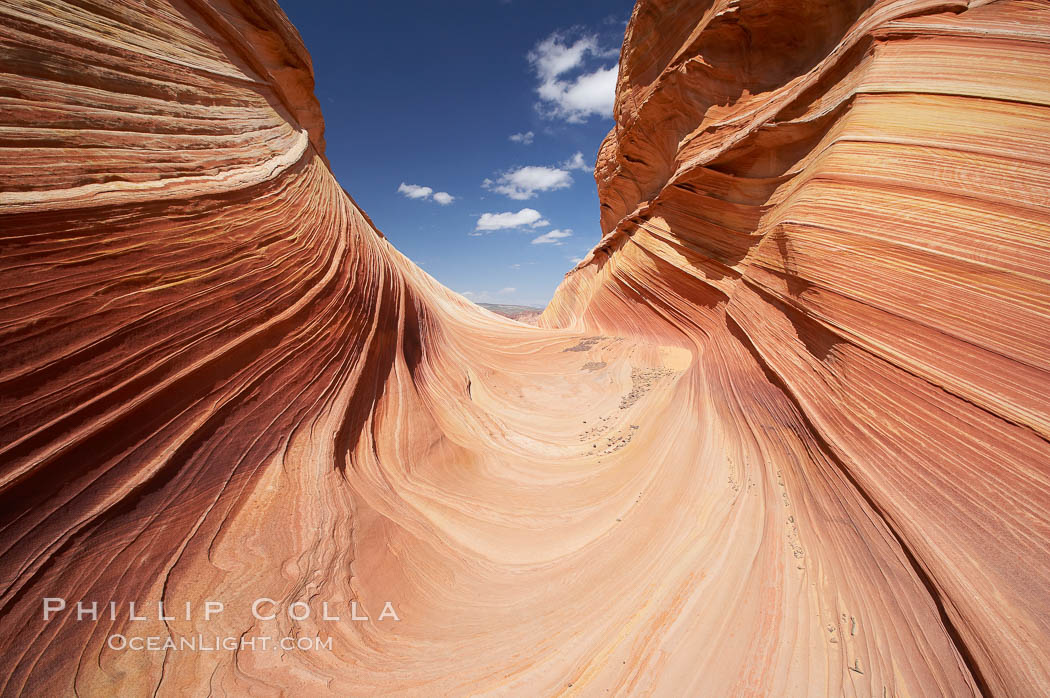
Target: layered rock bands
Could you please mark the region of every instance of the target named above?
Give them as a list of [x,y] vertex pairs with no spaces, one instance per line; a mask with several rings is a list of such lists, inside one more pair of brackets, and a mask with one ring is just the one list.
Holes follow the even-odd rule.
[[[1050,6],[1033,0],[640,0],[625,34],[613,127],[598,156],[602,241],[568,276],[535,328],[492,315],[445,289],[392,248],[330,174],[308,54],[283,13],[267,0],[17,1],[0,4],[0,692],[4,695],[267,695],[1038,696],[1050,685]],[[224,638],[328,638],[318,648],[223,647]],[[128,650],[114,638],[204,639],[195,649]]]

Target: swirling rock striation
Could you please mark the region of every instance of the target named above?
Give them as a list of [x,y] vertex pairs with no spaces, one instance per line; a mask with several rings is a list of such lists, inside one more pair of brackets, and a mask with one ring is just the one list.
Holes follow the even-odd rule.
[[[603,240],[567,277],[535,329],[489,314],[443,288],[392,248],[329,173],[308,54],[282,12],[268,1],[22,2],[0,6],[0,609],[0,693],[7,695],[552,695],[1041,695],[1050,683],[1050,254],[1050,9],[1038,1],[640,1],[627,28],[615,107],[616,124],[598,155]],[[330,648],[136,652],[111,648],[111,636],[332,638]],[[72,608],[43,621],[42,598],[65,598]],[[76,617],[75,601],[100,602],[98,619]],[[283,611],[261,620],[250,609],[262,597]],[[299,621],[284,611],[299,601],[314,611]],[[222,601],[223,612],[204,618],[205,601]],[[370,620],[350,620],[354,600]],[[379,616],[390,600],[400,620]],[[148,620],[128,619],[130,601]]]

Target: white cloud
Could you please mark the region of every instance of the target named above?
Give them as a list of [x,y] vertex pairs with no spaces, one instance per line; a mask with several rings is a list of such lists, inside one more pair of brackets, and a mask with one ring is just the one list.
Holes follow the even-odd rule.
[[503,194],[514,200],[525,200],[535,197],[537,192],[542,192],[566,188],[572,185],[573,180],[568,171],[553,167],[535,166],[523,166],[502,174],[496,181],[488,179],[484,180],[483,187],[492,191]]
[[529,225],[533,228],[548,226],[551,224],[547,219],[541,219]]
[[430,187],[402,182],[398,188],[398,192],[411,199],[420,199],[424,200],[431,199],[442,206],[451,204],[456,198],[446,192],[436,192]]
[[[618,71],[618,66],[593,66],[585,70],[588,57],[602,59],[614,56],[616,51],[604,51],[599,48],[596,36],[585,36],[569,45],[561,32],[556,32],[536,45],[526,56],[540,82],[536,90],[542,102],[536,107],[544,117],[563,119],[571,123],[580,123],[595,115],[611,119]],[[581,71],[574,76],[565,75],[576,70]]]
[[516,292],[517,289],[513,287],[505,287],[497,292],[498,295],[505,295],[510,294]]
[[433,191],[433,189],[429,187],[412,184],[407,184],[402,182],[398,188],[398,192],[403,194],[407,197],[413,199],[424,199],[430,196]]
[[584,257],[571,257],[570,256],[569,261],[574,264],[578,264],[583,261]]
[[509,136],[510,141],[527,145],[533,144],[534,134],[531,130],[525,133],[516,133]]
[[545,102],[543,114],[551,118],[561,118],[571,123],[582,123],[593,115],[611,118],[614,100],[618,68],[614,66],[578,76],[573,82],[566,82],[557,80],[542,84],[537,91]]
[[592,169],[590,165],[585,161],[582,152],[577,151],[574,155],[562,163],[562,167],[563,167],[569,170],[577,169],[586,171]]
[[511,264],[509,268],[514,269],[520,269],[521,265],[520,263],[514,263],[516,264]]
[[545,81],[554,79],[561,75],[578,67],[583,63],[587,53],[598,53],[597,39],[594,35],[584,36],[571,45],[564,44],[564,36],[559,32],[555,32],[535,46],[529,53],[527,57],[540,78]]
[[533,239],[531,244],[552,244],[559,245],[563,244],[560,240],[573,236],[571,229],[559,230],[561,229],[555,229]]
[[536,209],[524,208],[517,212],[483,213],[478,219],[476,230],[495,230],[513,228],[534,224],[543,219],[541,215]]

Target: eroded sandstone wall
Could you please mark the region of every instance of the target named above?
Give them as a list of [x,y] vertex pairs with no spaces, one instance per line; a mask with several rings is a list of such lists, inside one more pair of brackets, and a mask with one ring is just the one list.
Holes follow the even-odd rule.
[[[1039,695],[1050,682],[1048,340],[1050,17],[1043,2],[639,2],[626,33],[613,129],[599,153],[602,241],[565,281],[536,329],[498,318],[444,289],[391,247],[329,173],[307,51],[277,5],[261,0],[11,3],[0,5],[0,647],[3,695],[554,695]],[[326,651],[117,652],[106,643],[112,635],[332,637]],[[43,597],[101,602],[101,620],[41,619]],[[107,619],[106,604],[162,600],[173,620]],[[250,604],[259,597],[313,606],[309,620],[253,618]],[[352,599],[368,610],[369,622],[348,621]],[[202,603],[222,600],[224,613],[205,620]],[[320,603],[341,610],[341,621],[323,620]],[[377,618],[388,599],[402,620]]]
[[[884,639],[897,647],[869,658],[859,693],[877,695],[879,679],[900,672],[900,657],[941,655],[934,673],[921,678],[944,694],[1037,695],[1048,682],[1046,639],[1050,609],[1047,546],[1048,452],[1050,176],[1050,14],[1044,2],[662,2],[639,2],[626,33],[615,108],[616,125],[602,145],[596,169],[605,239],[568,277],[543,318],[548,324],[676,335],[693,344],[705,376],[698,390],[715,392],[727,424],[748,425],[800,513],[802,545],[847,606],[861,605],[886,623]],[[922,627],[937,627],[940,640],[900,631],[913,594],[933,601]]]

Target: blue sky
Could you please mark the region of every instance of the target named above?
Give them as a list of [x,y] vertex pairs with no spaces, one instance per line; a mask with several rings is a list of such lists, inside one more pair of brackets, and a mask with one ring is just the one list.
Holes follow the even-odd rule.
[[325,115],[327,150],[335,175],[394,245],[445,285],[477,301],[545,306],[564,274],[600,239],[598,202],[592,171],[599,144],[612,125],[610,110],[620,45],[633,0],[398,1],[334,2],[283,0],[282,6],[301,34],[313,58],[317,95]]

